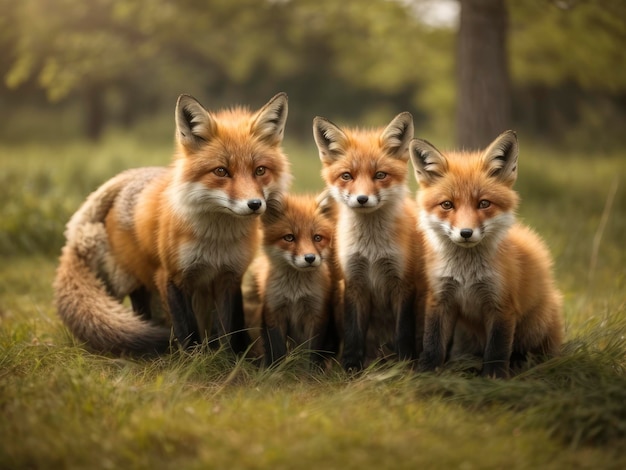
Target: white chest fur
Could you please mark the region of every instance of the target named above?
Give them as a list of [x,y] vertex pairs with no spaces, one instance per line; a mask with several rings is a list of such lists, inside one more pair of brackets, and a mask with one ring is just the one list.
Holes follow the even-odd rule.
[[436,261],[431,264],[430,277],[432,285],[436,288],[442,289],[440,295],[448,296],[452,295],[463,316],[470,317],[477,317],[482,315],[486,306],[490,305],[500,297],[502,286],[502,276],[495,268],[493,261],[495,254],[495,248],[486,246],[478,246],[471,248],[463,248],[450,243],[445,243],[436,247]]
[[201,266],[205,278],[212,278],[222,272],[243,273],[253,257],[254,249],[251,242],[252,231],[257,229],[254,219],[247,220],[220,214],[206,215],[201,227],[196,224],[195,237],[183,244],[179,249],[179,257],[181,269],[194,269]]
[[339,260],[346,276],[347,280],[358,278],[360,282],[366,282],[376,292],[383,294],[389,292],[392,283],[402,276],[406,261],[403,256],[402,251],[394,237],[395,211],[387,210],[380,210],[373,212],[360,214],[346,207],[342,207],[338,227],[338,235],[337,239]]

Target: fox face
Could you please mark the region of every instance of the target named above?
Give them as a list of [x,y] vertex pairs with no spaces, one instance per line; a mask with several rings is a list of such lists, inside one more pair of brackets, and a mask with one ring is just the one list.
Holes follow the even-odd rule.
[[287,114],[287,96],[283,93],[277,95],[255,114],[240,108],[232,109],[211,114],[191,96],[183,95],[179,98],[176,109],[176,125],[179,150],[175,166],[174,202],[182,211],[195,213],[220,212],[240,217],[257,216],[263,214],[267,207],[267,200],[285,191],[289,183],[290,175],[286,156],[282,153],[281,146]]
[[352,210],[365,213],[374,211],[392,201],[397,201],[405,197],[408,155],[408,144],[413,135],[412,116],[408,113],[401,113],[382,131],[366,131],[355,129],[342,130],[325,118],[315,117],[313,125],[314,136],[323,166],[322,175],[333,197]]
[[418,195],[419,203],[421,208],[420,223],[427,233],[439,243],[450,243],[465,248],[471,248],[490,240],[496,242],[502,238],[514,221],[515,217],[514,212],[518,203],[518,196],[512,188],[517,176],[517,165],[518,149],[516,137],[512,130],[501,134],[483,153],[451,153],[445,156],[429,143],[423,140],[415,139],[410,144],[410,154],[420,188]]
[[264,240],[264,247],[267,254],[274,262],[285,264],[297,270],[304,271],[315,269],[320,267],[329,254],[333,230],[333,226],[331,216],[323,202],[308,196],[285,195],[282,201],[271,201],[267,212],[263,218]]

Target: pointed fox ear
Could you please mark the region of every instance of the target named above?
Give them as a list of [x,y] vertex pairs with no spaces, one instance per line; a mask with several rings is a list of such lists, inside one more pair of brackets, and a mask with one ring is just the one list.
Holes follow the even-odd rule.
[[206,109],[192,96],[183,94],[178,97],[175,114],[176,130],[177,139],[179,143],[188,148],[196,148],[204,142],[211,140],[215,134],[216,128],[215,122]]
[[319,116],[314,118],[313,123],[313,132],[315,141],[318,148],[320,160],[324,163],[330,163],[336,160],[346,145],[347,141],[347,137],[341,129],[330,121],[325,118]]
[[415,172],[417,181],[420,185],[427,186],[434,183],[437,179],[443,176],[447,170],[448,165],[446,159],[442,153],[426,140],[418,139],[414,139],[410,142],[409,149],[411,159]]
[[484,165],[489,175],[496,178],[504,183],[512,186],[516,180],[517,176],[518,160],[519,149],[516,135],[514,131],[508,130],[498,136],[487,148],[483,154]]
[[336,202],[330,193],[329,189],[324,189],[316,198],[317,210],[323,217],[330,218],[334,219],[336,215]]
[[411,113],[404,112],[397,115],[385,129],[381,134],[381,138],[384,148],[397,158],[403,158],[408,160],[408,151],[409,143],[414,136],[414,132],[413,119]]
[[280,145],[283,139],[288,112],[288,101],[287,94],[282,92],[277,94],[265,105],[257,112],[252,127],[252,132],[272,145]]

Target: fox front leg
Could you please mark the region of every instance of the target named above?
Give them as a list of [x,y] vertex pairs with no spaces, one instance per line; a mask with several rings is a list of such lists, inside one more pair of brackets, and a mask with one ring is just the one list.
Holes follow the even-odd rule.
[[309,325],[306,331],[307,344],[310,351],[309,360],[311,367],[322,366],[324,362],[331,352],[326,350],[328,329],[329,327],[329,318],[327,317],[323,319],[325,320]]
[[512,354],[515,326],[512,314],[508,319],[505,315],[499,314],[489,323],[487,331],[487,341],[483,357],[483,367],[481,372],[481,376],[497,378],[508,378],[509,372],[510,358]]
[[287,354],[286,339],[279,325],[276,320],[275,315],[271,315],[268,311],[264,309],[262,317],[263,317],[263,326],[262,331],[265,353],[265,365],[268,367],[274,363],[284,358]]
[[181,347],[185,349],[189,347],[200,343],[200,335],[191,303],[191,297],[171,281],[167,281],[167,300],[173,325],[174,334]]
[[236,276],[223,273],[215,284],[215,299],[217,311],[217,332],[220,340],[227,339],[231,349],[236,355],[245,352],[250,343],[249,336],[245,329],[245,322],[243,304],[243,297],[241,287],[241,280]]
[[444,303],[437,303],[427,309],[425,317],[423,344],[423,349],[418,362],[418,369],[421,371],[432,371],[441,366],[445,362],[447,349],[452,337],[456,323],[457,315],[455,311],[449,306]]
[[415,299],[413,294],[403,301],[399,306],[397,317],[396,334],[396,348],[398,359],[402,361],[415,359],[416,349],[416,313],[414,310]]
[[363,290],[356,288],[351,288],[347,282],[344,305],[344,347],[342,357],[342,365],[345,370],[349,372],[356,372],[362,369],[365,356],[365,342],[369,320],[369,294]]

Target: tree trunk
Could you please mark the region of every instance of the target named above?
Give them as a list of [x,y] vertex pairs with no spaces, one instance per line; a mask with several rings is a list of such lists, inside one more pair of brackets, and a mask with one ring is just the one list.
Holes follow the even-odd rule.
[[456,123],[457,145],[468,150],[483,148],[500,133],[509,128],[511,101],[507,57],[507,31],[508,21],[505,0],[462,0],[457,49],[457,77],[458,101]]

